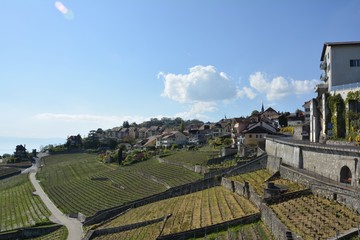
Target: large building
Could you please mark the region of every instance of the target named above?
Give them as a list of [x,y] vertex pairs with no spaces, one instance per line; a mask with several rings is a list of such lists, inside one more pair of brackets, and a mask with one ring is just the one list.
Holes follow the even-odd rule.
[[[343,100],[347,99],[347,95],[351,90],[352,92],[360,90],[360,41],[354,41],[350,42],[330,42],[324,43],[320,60],[320,69],[323,71],[320,77],[322,83],[317,86],[316,91],[318,95],[317,98],[310,101],[310,141],[317,142],[322,139],[325,139],[332,134],[331,122],[328,118],[327,96],[331,95],[340,94]],[[348,109],[350,106],[344,106]]]
[[324,43],[321,55],[321,60],[320,67],[323,71],[323,72],[320,78],[327,86],[329,92],[332,93],[336,92],[341,94],[345,100],[347,92],[355,90],[360,88],[360,42],[328,42]]

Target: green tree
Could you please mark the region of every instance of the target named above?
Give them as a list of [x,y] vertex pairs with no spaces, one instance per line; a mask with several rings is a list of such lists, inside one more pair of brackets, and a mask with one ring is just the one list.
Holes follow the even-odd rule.
[[129,122],[128,121],[124,121],[123,124],[124,129],[125,128],[129,128],[130,126]]
[[183,120],[182,120],[179,127],[179,130],[182,134],[185,129],[185,124]]

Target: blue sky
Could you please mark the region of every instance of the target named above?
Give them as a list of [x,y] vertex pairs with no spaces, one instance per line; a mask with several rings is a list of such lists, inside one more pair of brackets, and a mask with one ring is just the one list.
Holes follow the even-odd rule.
[[260,110],[261,103],[276,110],[293,112],[305,102],[316,96],[312,88],[317,84],[321,72],[319,68],[321,50],[324,42],[333,41],[360,41],[359,25],[360,1],[309,0],[305,1],[266,0],[262,1],[218,1],[212,0],[182,1],[101,1],[67,0],[59,1],[41,0],[1,0],[0,27],[1,31],[0,44],[0,105],[2,112],[0,128],[0,137],[60,138],[79,133],[84,136],[92,129],[102,128],[106,129],[122,125],[123,121],[140,123],[153,117],[181,117],[185,119],[199,119],[205,121],[219,121],[225,114],[229,118],[249,115],[253,109]]

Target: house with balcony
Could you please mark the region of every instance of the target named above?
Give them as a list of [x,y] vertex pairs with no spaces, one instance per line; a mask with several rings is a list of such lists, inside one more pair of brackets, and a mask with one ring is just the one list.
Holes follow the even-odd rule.
[[[329,110],[327,106],[327,97],[330,95],[340,94],[344,101],[347,97],[348,93],[360,90],[360,41],[352,41],[350,42],[327,42],[323,44],[320,60],[320,69],[323,71],[320,77],[321,83],[316,88],[317,95],[316,99],[312,99],[310,102],[310,141],[315,142],[321,141],[327,138],[328,133],[331,132],[332,125],[328,115]],[[353,104],[357,110],[357,103]],[[344,106],[348,109],[349,109],[349,106]]]

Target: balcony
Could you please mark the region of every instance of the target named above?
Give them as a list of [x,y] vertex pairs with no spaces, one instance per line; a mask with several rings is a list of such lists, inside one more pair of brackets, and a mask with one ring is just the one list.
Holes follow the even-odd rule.
[[320,80],[326,82],[328,79],[328,75],[326,73],[322,73],[320,76]]
[[324,61],[323,60],[320,64],[320,69],[322,70],[326,70],[327,66],[327,63]]

